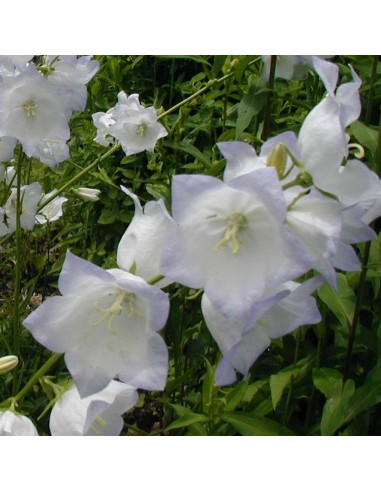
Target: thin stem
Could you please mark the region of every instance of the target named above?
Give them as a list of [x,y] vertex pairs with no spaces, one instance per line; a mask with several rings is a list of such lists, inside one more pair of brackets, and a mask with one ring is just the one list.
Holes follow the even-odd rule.
[[274,86],[275,74],[277,55],[271,55],[270,71],[268,85],[269,92],[268,93],[264,112],[264,116],[263,129],[261,137],[262,140],[265,141],[267,140],[270,130],[270,117]]
[[[22,208],[21,185],[21,173],[23,158],[23,151],[20,145],[19,153],[16,165],[17,186],[16,187],[16,220],[15,243],[15,265],[13,307],[12,316],[13,338],[13,349],[12,353],[19,358],[20,352],[20,307],[21,301],[20,297],[21,293],[21,281],[22,245],[23,240],[22,236],[21,221]],[[13,383],[13,390],[16,391],[16,384],[17,378],[14,376]]]
[[[293,381],[294,377],[292,376],[290,380],[290,384],[286,402],[286,406],[284,416],[284,424],[286,425],[290,417],[290,410],[291,398],[293,390]],[[298,361],[299,355],[300,346],[301,334],[301,328],[299,328],[296,332],[296,342],[294,358],[294,363],[293,365],[295,370]]]
[[76,181],[89,172],[95,167],[106,159],[115,152],[121,147],[121,143],[116,143],[107,151],[101,156],[97,158],[90,164],[81,171],[67,182],[53,194],[49,198],[45,200],[38,206],[37,211],[38,212],[55,198],[58,196],[75,183]]
[[368,98],[365,116],[365,124],[368,125],[370,124],[373,105],[374,88],[376,80],[377,74],[378,55],[373,56],[373,62],[371,75],[369,89]]
[[220,83],[234,75],[235,71],[232,71],[222,77],[218,79],[213,79],[208,82],[203,88],[198,91],[166,111],[160,114],[157,119],[158,121],[181,107],[199,96],[208,90],[214,85]]

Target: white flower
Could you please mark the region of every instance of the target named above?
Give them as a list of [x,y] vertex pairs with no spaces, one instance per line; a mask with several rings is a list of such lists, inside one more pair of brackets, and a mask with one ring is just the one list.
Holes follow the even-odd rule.
[[59,87],[63,87],[67,89],[69,96],[68,103],[72,110],[77,111],[84,111],[87,99],[87,90],[86,85],[94,76],[99,69],[99,62],[91,59],[91,56],[82,56],[78,57],[75,55],[47,55],[48,71],[47,78],[50,83]]
[[[165,207],[163,200],[147,202],[143,209],[137,196],[129,191],[125,187],[121,186],[122,190],[134,200],[135,208],[135,214],[130,224],[122,237],[118,246],[117,255],[117,261],[119,268],[128,271],[134,266],[135,268],[134,273],[148,281],[161,273],[160,268],[160,263],[163,247],[169,233],[175,226],[173,219],[170,217]],[[162,288],[172,282],[167,279],[163,279],[154,285]]]
[[[21,196],[21,213],[20,218],[21,228],[27,230],[31,230],[34,228],[36,212],[38,203],[42,195],[42,187],[37,181],[29,185],[25,185],[20,188]],[[7,218],[10,233],[16,230],[17,197],[17,192],[16,188],[12,188],[11,194],[5,205],[5,211]]]
[[24,151],[30,158],[35,152],[37,147],[41,140],[51,140],[67,141],[70,135],[68,121],[71,115],[71,109],[67,107],[64,91],[50,84],[32,65],[31,66],[17,76],[0,84],[0,137],[9,136],[17,138],[22,145]]
[[9,166],[4,169],[4,175],[3,179],[8,187],[10,185],[14,187],[17,186],[18,180],[16,170],[14,166]]
[[[321,76],[315,65],[315,60],[323,59],[321,62],[333,64],[333,63],[323,61],[331,55],[320,55],[316,56],[310,55],[279,55],[276,57],[275,76],[281,78],[288,80],[302,80],[307,78],[309,68],[313,69]],[[262,79],[268,80],[269,78],[271,62],[271,55],[262,55],[261,57],[264,65],[263,68]]]
[[307,116],[299,132],[298,143],[299,158],[306,171],[312,176],[314,185],[327,192],[331,185],[332,180],[336,177],[340,166],[344,158],[348,157],[348,143],[345,128],[359,117],[361,109],[359,90],[362,82],[352,69],[353,81],[341,85],[335,90],[337,79],[337,73],[330,68],[326,72],[325,77],[328,94]]
[[108,145],[109,141],[107,134],[119,141],[126,155],[136,154],[145,150],[153,151],[157,140],[167,135],[167,132],[163,126],[157,122],[157,114],[155,108],[151,107],[146,108],[139,103],[139,94],[134,94],[128,96],[123,92],[118,93],[118,102],[115,107],[109,110],[105,113],[98,112],[93,115],[93,121],[98,130],[95,141],[103,145]]
[[74,191],[83,199],[89,201],[97,201],[99,200],[99,196],[101,192],[99,189],[89,188],[84,187],[80,187],[75,190]]
[[310,268],[310,261],[290,237],[283,223],[286,217],[286,206],[275,169],[265,168],[230,180],[225,183],[213,177],[197,175],[178,175],[173,178],[172,187],[172,215],[177,227],[171,232],[164,248],[161,272],[167,277],[192,288],[203,288],[211,302],[228,318],[239,319],[247,313],[253,303],[261,299],[266,290],[286,281],[293,279]]
[[[334,287],[336,284],[336,273],[332,263],[332,259],[336,254],[342,235],[342,206],[336,201],[323,195],[316,191],[315,191],[303,196],[292,205],[287,214],[286,224],[301,243],[311,258],[313,268],[320,272]],[[357,259],[355,271],[360,265]]]
[[270,346],[271,340],[284,336],[303,324],[319,323],[321,317],[314,298],[310,295],[323,283],[322,277],[315,277],[301,284],[294,282],[289,282],[282,286],[278,286],[277,290],[266,299],[252,305],[250,312],[245,316],[234,321],[229,320],[216,309],[205,293],[202,299],[202,312],[209,330],[216,341],[222,353],[223,357],[216,371],[216,385],[225,385],[234,383],[236,379],[235,370],[246,376],[255,360]]
[[52,351],[65,354],[65,361],[82,398],[102,390],[115,377],[132,386],[149,390],[163,390],[167,375],[168,352],[162,337],[157,333],[165,324],[168,316],[169,306],[168,296],[155,286],[149,285],[142,279],[122,270],[114,269],[106,271],[68,252],[58,282],[62,296],[55,296],[47,299],[24,320],[24,325],[40,343]]
[[43,164],[47,165],[52,168],[56,166],[57,164],[69,159],[70,155],[69,147],[67,145],[64,141],[54,140],[45,140],[40,141],[37,146],[33,155],[36,159],[40,160]]
[[0,137],[0,163],[5,162],[9,162],[13,158],[14,152],[15,147],[17,142],[16,138],[4,136],[5,137]]
[[[39,212],[36,216],[36,223],[40,224],[44,224],[48,222],[52,222],[58,220],[63,214],[62,205],[69,200],[64,197],[58,197],[55,198],[39,211]],[[54,189],[50,193],[43,195],[41,200],[45,200],[50,198],[58,190]]]
[[38,436],[38,433],[34,425],[31,420],[27,417],[19,414],[17,414],[10,410],[5,411],[0,411],[0,436]]
[[53,407],[51,412],[49,425],[52,436],[114,436],[119,435],[123,427],[123,418],[120,416],[131,409],[138,402],[138,395],[135,388],[124,383],[112,380],[102,391],[81,399],[77,389],[74,385],[64,393],[58,400]]

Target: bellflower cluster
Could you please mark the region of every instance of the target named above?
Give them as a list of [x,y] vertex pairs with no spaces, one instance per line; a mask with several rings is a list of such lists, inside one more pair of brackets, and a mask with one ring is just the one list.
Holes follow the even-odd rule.
[[0,57],[0,138],[13,138],[9,146],[19,140],[26,155],[30,157],[34,156],[48,166],[54,166],[58,163],[68,158],[69,152],[66,143],[70,136],[69,121],[73,111],[84,109],[87,97],[86,84],[93,76],[99,68],[99,64],[88,57],[65,56],[47,57],[45,65],[38,67],[32,61],[32,56],[25,57]]
[[157,140],[167,135],[167,132],[163,125],[157,122],[157,113],[154,107],[150,107],[146,108],[139,103],[139,94],[132,94],[128,96],[123,91],[118,94],[118,103],[112,108],[105,113],[101,112],[93,114],[93,122],[97,129],[97,134],[94,140],[103,146],[107,146],[115,140],[121,143],[122,148],[126,155],[136,154],[145,150],[153,151]]
[[[302,325],[318,323],[321,318],[313,293],[327,280],[333,288],[337,288],[337,271],[359,271],[360,263],[353,245],[376,237],[369,223],[381,214],[381,181],[362,161],[349,158],[349,144],[346,129],[360,114],[360,79],[352,69],[352,81],[338,85],[338,67],[320,57],[291,57],[278,65],[277,76],[302,78],[304,69],[313,68],[324,83],[327,94],[306,117],[298,134],[287,131],[265,141],[258,153],[246,142],[220,142],[216,145],[227,162],[222,179],[208,175],[182,174],[173,176],[170,214],[162,199],[141,204],[139,197],[121,185],[122,190],[134,203],[135,213],[117,248],[117,268],[106,270],[67,252],[58,283],[60,294],[46,299],[22,323],[38,342],[51,351],[62,354],[74,383],[54,404],[50,419],[51,435],[119,435],[123,427],[122,415],[138,402],[137,390],[160,391],[165,388],[168,371],[168,349],[160,333],[169,318],[169,298],[163,289],[173,282],[202,291],[201,308],[206,325],[223,355],[214,377],[217,386],[235,383],[238,373],[247,378],[251,367],[273,340],[288,334]],[[90,57],[52,56],[45,57],[45,63],[39,71],[30,58],[0,58],[0,162],[10,160],[18,140],[27,155],[36,157],[52,167],[68,157],[69,120],[73,111],[83,110],[86,103],[86,84],[99,68]],[[157,140],[168,135],[154,108],[141,105],[138,94],[119,92],[116,107],[92,115],[97,131],[95,141],[104,146],[119,141],[126,156],[154,148]],[[21,187],[21,227],[27,230],[60,218],[66,198],[57,197],[35,214],[43,192],[38,182]],[[0,413],[0,434],[35,433],[34,425],[26,417],[7,411]],[[16,229],[16,189],[9,184],[10,195],[0,213],[0,237]],[[98,200],[99,189],[77,188],[77,194],[90,201]],[[10,166],[1,170],[3,180],[12,179]]]

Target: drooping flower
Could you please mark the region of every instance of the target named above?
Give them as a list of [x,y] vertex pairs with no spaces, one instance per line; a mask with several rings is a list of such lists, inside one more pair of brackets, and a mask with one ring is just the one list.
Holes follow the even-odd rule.
[[310,263],[306,256],[290,238],[284,224],[286,216],[286,206],[276,172],[273,168],[264,168],[243,176],[239,176],[225,183],[216,178],[198,175],[178,175],[173,178],[172,187],[172,215],[177,227],[171,232],[164,248],[161,271],[165,276],[192,288],[203,288],[211,302],[227,317],[233,319],[240,319],[248,312],[252,304],[261,299],[265,291],[281,283],[295,278],[310,269]]
[[44,164],[52,168],[54,168],[58,164],[70,158],[70,153],[68,145],[64,141],[54,140],[49,140],[45,139],[40,141],[37,146],[33,155],[37,159],[41,161]]
[[99,61],[93,60],[91,56],[61,55],[49,55],[46,57],[47,67],[47,78],[50,84],[67,89],[69,96],[68,103],[71,109],[75,111],[84,111],[87,99],[87,91],[86,84],[92,79],[99,69]]
[[0,436],[38,436],[38,432],[33,423],[29,418],[23,415],[14,412],[10,410],[0,411]]
[[168,353],[163,339],[157,332],[162,329],[166,322],[169,310],[168,296],[157,287],[149,285],[141,278],[119,269],[105,270],[75,256],[68,251],[59,279],[58,285],[62,296],[54,296],[46,300],[24,320],[24,325],[41,344],[52,351],[65,354],[65,361],[81,396],[86,397],[103,389],[115,377],[132,386],[149,390],[162,390],[166,384]]
[[51,412],[49,425],[52,436],[115,436],[121,433],[123,426],[123,418],[120,416],[131,409],[138,402],[138,394],[135,388],[122,382],[112,380],[104,389],[99,392],[83,398],[81,398],[77,389],[74,385],[65,392],[57,401],[54,405]]
[[[42,187],[37,181],[28,185],[25,185],[20,188],[21,196],[21,212],[20,219],[21,229],[30,230],[34,229],[37,206],[42,195]],[[9,232],[13,232],[16,230],[17,200],[17,192],[16,188],[12,188],[11,194],[5,205],[5,211],[7,218]]]
[[315,277],[301,284],[294,282],[289,282],[284,285],[278,286],[275,291],[267,293],[266,299],[253,304],[249,313],[240,319],[232,321],[227,319],[220,311],[216,309],[205,293],[202,299],[202,312],[209,330],[216,341],[223,355],[222,359],[216,371],[216,385],[226,385],[234,383],[236,379],[236,371],[247,377],[250,368],[256,360],[270,345],[272,340],[290,333],[301,325],[318,323],[321,318],[315,299],[311,295],[323,282],[322,277]]
[[167,135],[164,126],[157,122],[157,113],[154,107],[145,107],[140,104],[138,94],[132,94],[128,97],[123,91],[118,94],[118,103],[112,108],[105,113],[100,112],[93,115],[93,120],[94,124],[97,128],[97,134],[95,141],[106,146],[110,144],[109,135],[121,143],[122,148],[127,155],[135,154],[146,150],[153,151],[157,140]]
[[[128,271],[134,266],[134,273],[148,281],[161,273],[160,265],[161,257],[164,245],[169,233],[175,226],[174,222],[166,210],[163,200],[147,202],[143,209],[137,196],[121,185],[122,190],[134,200],[135,208],[135,215],[121,239],[118,246],[117,255],[117,261],[119,268]],[[171,282],[169,279],[163,279],[155,284],[161,288]]]
[[25,153],[30,157],[34,154],[41,140],[56,140],[66,142],[70,135],[68,123],[72,110],[68,107],[64,89],[50,84],[46,78],[31,65],[17,76],[7,80],[0,84],[0,137],[13,137],[19,140]]
[[[69,200],[64,197],[58,197],[55,198],[40,210],[36,217],[36,223],[41,224],[49,223],[58,220],[63,214],[62,205]],[[58,191],[54,189],[49,193],[43,195],[42,200],[46,200],[50,198],[54,194]]]

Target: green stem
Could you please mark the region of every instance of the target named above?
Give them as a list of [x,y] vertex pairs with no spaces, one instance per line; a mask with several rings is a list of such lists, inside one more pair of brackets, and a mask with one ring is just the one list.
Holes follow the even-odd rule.
[[[22,206],[21,187],[21,173],[23,158],[23,151],[20,145],[19,153],[16,165],[16,177],[17,181],[16,192],[16,220],[15,243],[15,262],[13,306],[12,315],[13,341],[13,355],[20,357],[20,314],[21,292],[22,251],[22,245],[23,241],[21,223]],[[14,392],[16,389],[16,383],[17,379],[15,376],[13,380]]]
[[81,171],[67,182],[53,194],[49,198],[45,200],[38,206],[37,211],[38,212],[55,198],[72,186],[75,182],[92,170],[95,167],[117,151],[121,147],[120,143],[116,143],[108,150],[101,156],[97,158],[90,164]]
[[41,367],[31,378],[26,384],[12,399],[15,402],[19,402],[33,387],[38,382],[41,377],[45,375],[50,368],[61,358],[63,354],[53,353],[47,361]]
[[[287,423],[291,415],[290,410],[291,398],[293,390],[293,377],[292,375],[290,382],[290,384],[286,402],[286,406],[284,416],[284,425],[287,425]],[[301,334],[301,328],[299,328],[296,332],[296,342],[294,358],[294,370],[296,367],[296,365],[298,361],[299,355],[300,346]]]
[[275,75],[277,55],[271,55],[270,71],[268,85],[269,92],[268,93],[264,113],[263,132],[262,130],[261,140],[266,141],[269,135],[270,131],[270,117],[273,94]]

